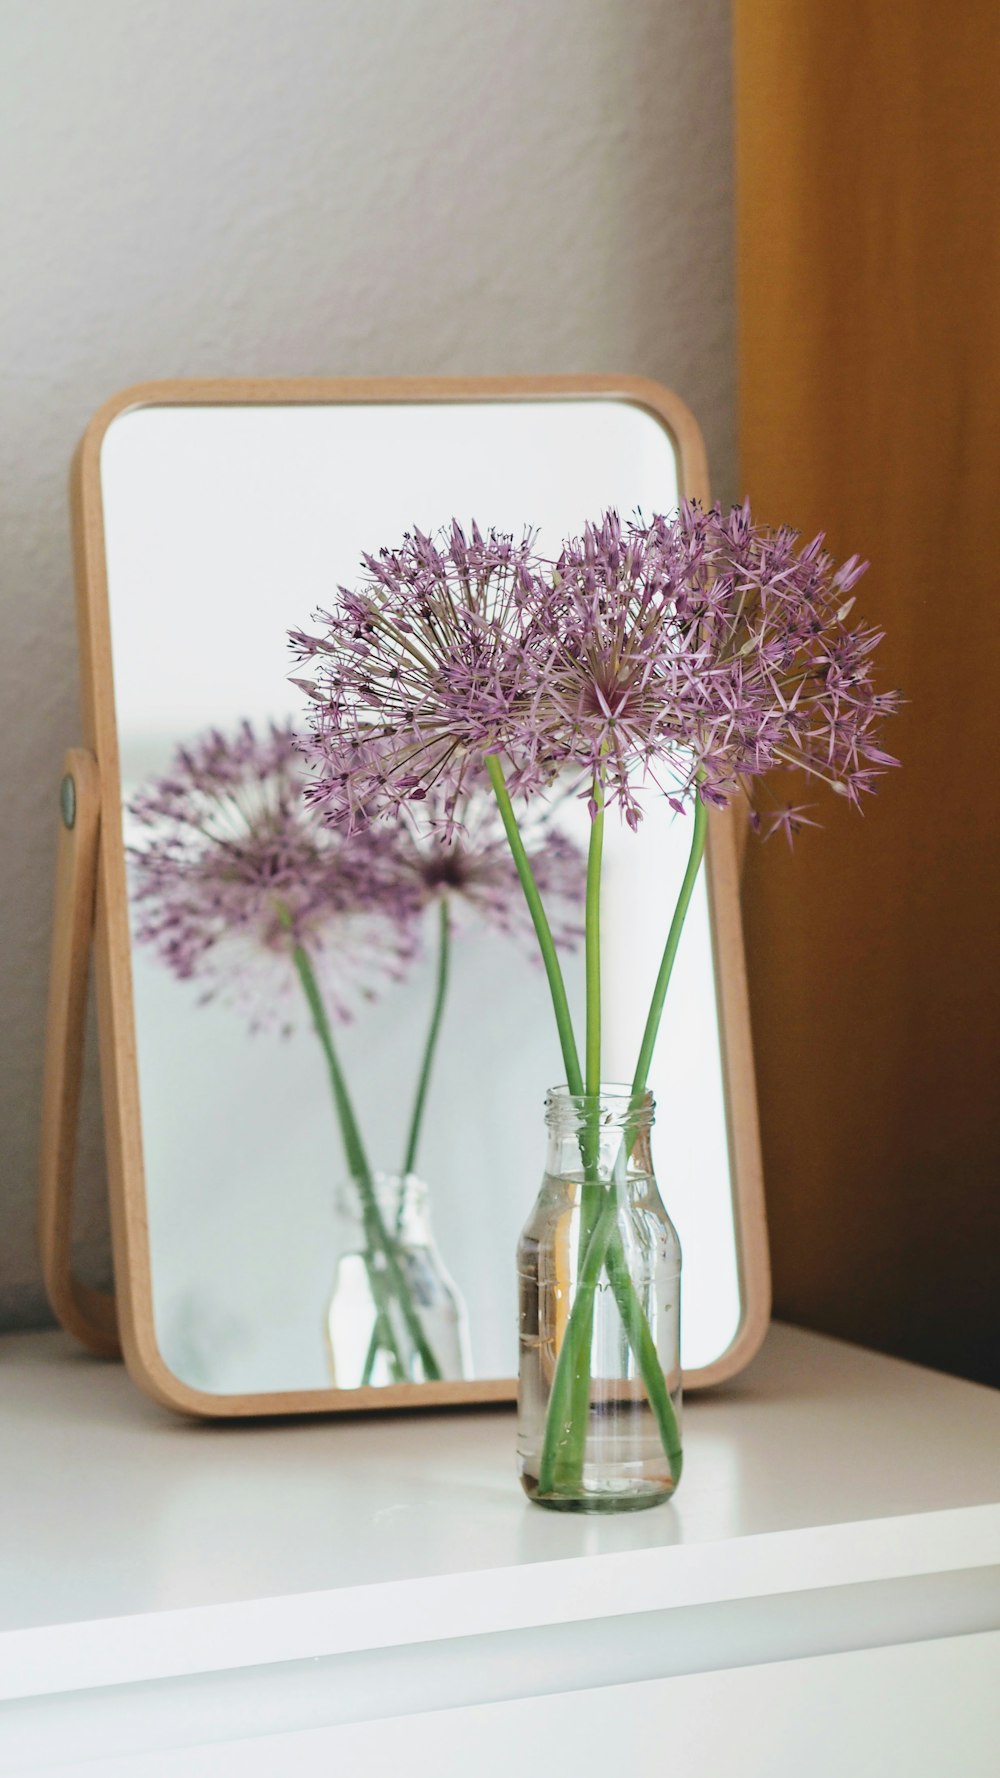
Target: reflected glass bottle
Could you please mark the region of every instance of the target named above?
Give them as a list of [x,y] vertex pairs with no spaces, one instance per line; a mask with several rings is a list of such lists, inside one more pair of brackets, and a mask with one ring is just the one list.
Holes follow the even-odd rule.
[[604,1087],[599,1098],[572,1095],[562,1087],[547,1097],[548,1156],[541,1191],[519,1243],[520,1370],[518,1451],[521,1482],[530,1499],[558,1510],[606,1512],[642,1508],[670,1498],[680,1480],[680,1245],[657,1188],[649,1147],[654,1108],[649,1093],[636,1100],[627,1087]]
[[327,1318],[327,1347],[332,1379],[337,1388],[460,1379],[472,1374],[465,1303],[442,1262],[431,1228],[427,1185],[415,1175],[374,1174],[373,1188],[379,1216],[366,1215],[355,1184],[342,1186],[335,1203],[338,1260]]

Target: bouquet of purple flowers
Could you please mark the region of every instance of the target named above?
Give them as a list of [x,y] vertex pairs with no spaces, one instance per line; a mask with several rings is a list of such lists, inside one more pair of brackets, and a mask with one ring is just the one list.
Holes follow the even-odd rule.
[[[311,802],[337,834],[382,836],[399,820],[422,820],[447,846],[461,842],[468,796],[490,785],[547,975],[568,1090],[597,1115],[602,1082],[600,917],[603,827],[615,809],[634,830],[649,796],[660,794],[692,825],[688,861],[657,969],[651,971],[649,1012],[631,1083],[636,1102],[642,1099],[682,930],[703,854],[708,810],[747,797],[755,830],[792,837],[813,820],[801,804],[771,800],[768,781],[776,769],[791,768],[821,782],[856,807],[894,760],[879,744],[880,721],[897,707],[896,695],[874,690],[871,661],[881,634],[849,622],[863,565],[855,557],[837,568],[818,537],[803,547],[794,531],[754,525],[747,504],[726,514],[685,502],[676,514],[623,524],[613,511],[565,542],[556,560],[540,557],[533,538],[452,526],[434,538],[418,532],[364,560],[365,577],[292,639],[309,702]],[[552,1380],[538,1494],[549,1499],[578,1492],[585,1453],[595,1289],[607,1276],[677,1483],[681,1463],[677,1417],[622,1255],[610,1190],[595,1174],[596,1127],[581,1141],[584,1178],[579,1268]],[[585,798],[592,819],[585,889],[586,1011],[582,1046],[574,1029],[543,879],[526,838],[534,810],[568,789]]]

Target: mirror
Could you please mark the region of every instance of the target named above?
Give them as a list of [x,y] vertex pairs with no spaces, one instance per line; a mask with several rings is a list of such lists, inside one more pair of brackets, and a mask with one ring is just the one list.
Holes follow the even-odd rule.
[[[91,738],[101,768],[107,985],[101,997],[103,1066],[118,1133],[111,1161],[117,1284],[127,1362],[139,1381],[167,1403],[200,1412],[241,1413],[511,1397],[516,1366],[515,1242],[538,1189],[544,1153],[543,1097],[563,1075],[545,980],[530,943],[457,909],[448,990],[418,1160],[442,1273],[461,1303],[460,1360],[442,1383],[361,1387],[367,1329],[353,1339],[344,1159],[322,1053],[303,1002],[257,1030],[236,996],[205,1001],[199,980],[181,980],[138,935],[142,921],[125,855],[148,841],[128,808],[198,735],[304,720],[286,635],[357,580],[361,554],[459,518],[519,534],[530,524],[547,551],[610,505],[625,513],[670,511],[684,492],[703,495],[697,431],[677,400],[655,386],[589,382],[536,385],[167,385],[117,398],[93,425],[80,455],[81,585]],[[685,1253],[682,1348],[687,1382],[712,1381],[745,1363],[767,1320],[766,1273],[732,819],[715,819],[652,1070],[657,1175]],[[604,911],[607,1075],[624,1079],[637,1049],[652,973],[687,852],[686,825],[655,799],[637,840],[609,821]],[[372,1166],[398,1173],[436,979],[431,926],[419,956],[336,1034]],[[586,845],[587,808],[570,797],[555,818],[569,840]],[[563,958],[571,1001],[582,997],[582,951]],[[253,967],[236,949],[229,967],[236,977]],[[340,1356],[330,1351],[333,1301]]]

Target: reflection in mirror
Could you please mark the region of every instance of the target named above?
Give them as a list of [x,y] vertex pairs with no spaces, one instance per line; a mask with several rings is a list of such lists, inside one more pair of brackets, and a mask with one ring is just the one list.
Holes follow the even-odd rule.
[[[101,467],[117,717],[130,874],[135,1018],[155,1329],[162,1357],[181,1381],[215,1394],[268,1394],[428,1377],[509,1378],[516,1369],[514,1249],[542,1174],[544,1093],[561,1077],[544,977],[533,957],[505,855],[482,836],[479,879],[458,884],[411,834],[409,872],[333,836],[303,815],[292,735],[302,720],[302,695],[290,681],[286,630],[356,580],[362,553],[458,517],[518,533],[531,524],[546,551],[603,509],[668,511],[678,499],[676,447],[658,418],[625,400],[579,399],[352,405],[137,407],[117,417],[103,440]],[[705,1367],[729,1347],[740,1319],[739,1279],[707,893],[701,878],[689,916],[650,1079],[657,1104],[656,1171],[685,1253],[684,1366]],[[650,957],[657,956],[687,855],[686,825],[655,799],[637,841],[608,821],[603,926],[606,965],[605,1068],[610,1079],[629,1074],[645,1018]],[[215,822],[229,865],[194,908],[178,902],[170,855],[186,822],[197,838]],[[570,891],[590,826],[586,806],[568,797],[533,842]],[[332,1048],[373,1176],[368,1202],[353,1189],[331,1068]],[[260,896],[253,829],[289,866],[282,894]],[[566,897],[563,965],[573,1006],[582,1000],[582,962]],[[387,1282],[378,1253],[397,1252],[402,1275]],[[316,1022],[314,988],[328,1014],[328,1043]],[[431,1050],[421,1116],[419,1086]]]

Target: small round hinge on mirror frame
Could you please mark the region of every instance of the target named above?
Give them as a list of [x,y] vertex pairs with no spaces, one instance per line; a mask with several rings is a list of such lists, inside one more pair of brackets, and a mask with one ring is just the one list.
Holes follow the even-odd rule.
[[76,789],[75,780],[71,773],[67,773],[62,780],[60,788],[60,806],[63,823],[67,829],[71,829],[75,826],[76,810]]

